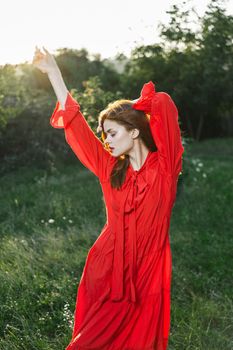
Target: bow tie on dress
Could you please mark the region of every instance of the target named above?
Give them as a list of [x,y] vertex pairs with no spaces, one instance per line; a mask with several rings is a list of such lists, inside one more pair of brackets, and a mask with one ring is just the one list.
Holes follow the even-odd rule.
[[125,239],[124,235],[125,231],[125,226],[124,217],[126,213],[129,214],[128,240],[129,248],[129,265],[130,287],[130,293],[129,300],[136,303],[136,294],[135,281],[137,250],[137,244],[136,246],[137,236],[136,211],[138,202],[140,202],[145,195],[147,187],[149,186],[147,182],[144,178],[145,174],[140,174],[132,170],[132,173],[126,182],[123,186],[122,197],[120,203],[120,210],[115,232],[115,236],[114,259],[113,264],[112,285],[111,300],[117,301],[122,299],[124,292],[124,243]]

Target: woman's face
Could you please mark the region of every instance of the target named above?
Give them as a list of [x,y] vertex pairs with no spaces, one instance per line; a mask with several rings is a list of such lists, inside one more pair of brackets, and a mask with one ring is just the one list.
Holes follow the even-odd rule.
[[103,124],[103,128],[106,135],[106,140],[103,142],[108,144],[112,155],[116,157],[120,156],[124,154],[128,154],[132,149],[134,145],[134,140],[132,136],[132,130],[128,131],[126,129],[123,125],[118,124],[116,121],[106,119]]

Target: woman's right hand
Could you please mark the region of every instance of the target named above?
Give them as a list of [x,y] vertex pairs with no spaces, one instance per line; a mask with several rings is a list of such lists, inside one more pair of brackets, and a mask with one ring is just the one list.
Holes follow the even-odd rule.
[[55,70],[59,70],[59,69],[56,62],[54,58],[49,52],[48,50],[43,47],[44,52],[43,52],[37,47],[36,47],[32,63],[34,66],[44,73],[48,73],[47,74],[51,73]]

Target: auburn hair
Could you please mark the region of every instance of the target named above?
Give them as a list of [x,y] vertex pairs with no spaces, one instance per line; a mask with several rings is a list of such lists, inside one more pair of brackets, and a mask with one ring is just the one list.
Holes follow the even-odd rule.
[[[152,136],[149,124],[150,116],[142,111],[137,110],[132,107],[133,103],[131,100],[122,99],[108,104],[107,108],[100,112],[98,119],[99,119],[99,125],[102,129],[101,137],[104,142],[106,138],[106,134],[104,130],[103,124],[106,119],[112,120],[125,127],[127,131],[133,130],[135,128],[139,130],[139,137],[148,149],[153,152],[157,150],[155,143]],[[129,155],[120,155],[112,170],[110,177],[110,182],[112,187],[119,189],[124,182],[126,174],[127,169],[129,165]],[[109,150],[108,144],[105,144],[105,147]]]

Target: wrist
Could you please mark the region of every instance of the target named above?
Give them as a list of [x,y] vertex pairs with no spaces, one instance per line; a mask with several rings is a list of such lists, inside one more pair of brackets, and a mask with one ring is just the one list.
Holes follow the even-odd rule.
[[50,68],[48,72],[48,75],[49,77],[60,76],[61,74],[60,70],[58,66],[53,66],[55,67]]

